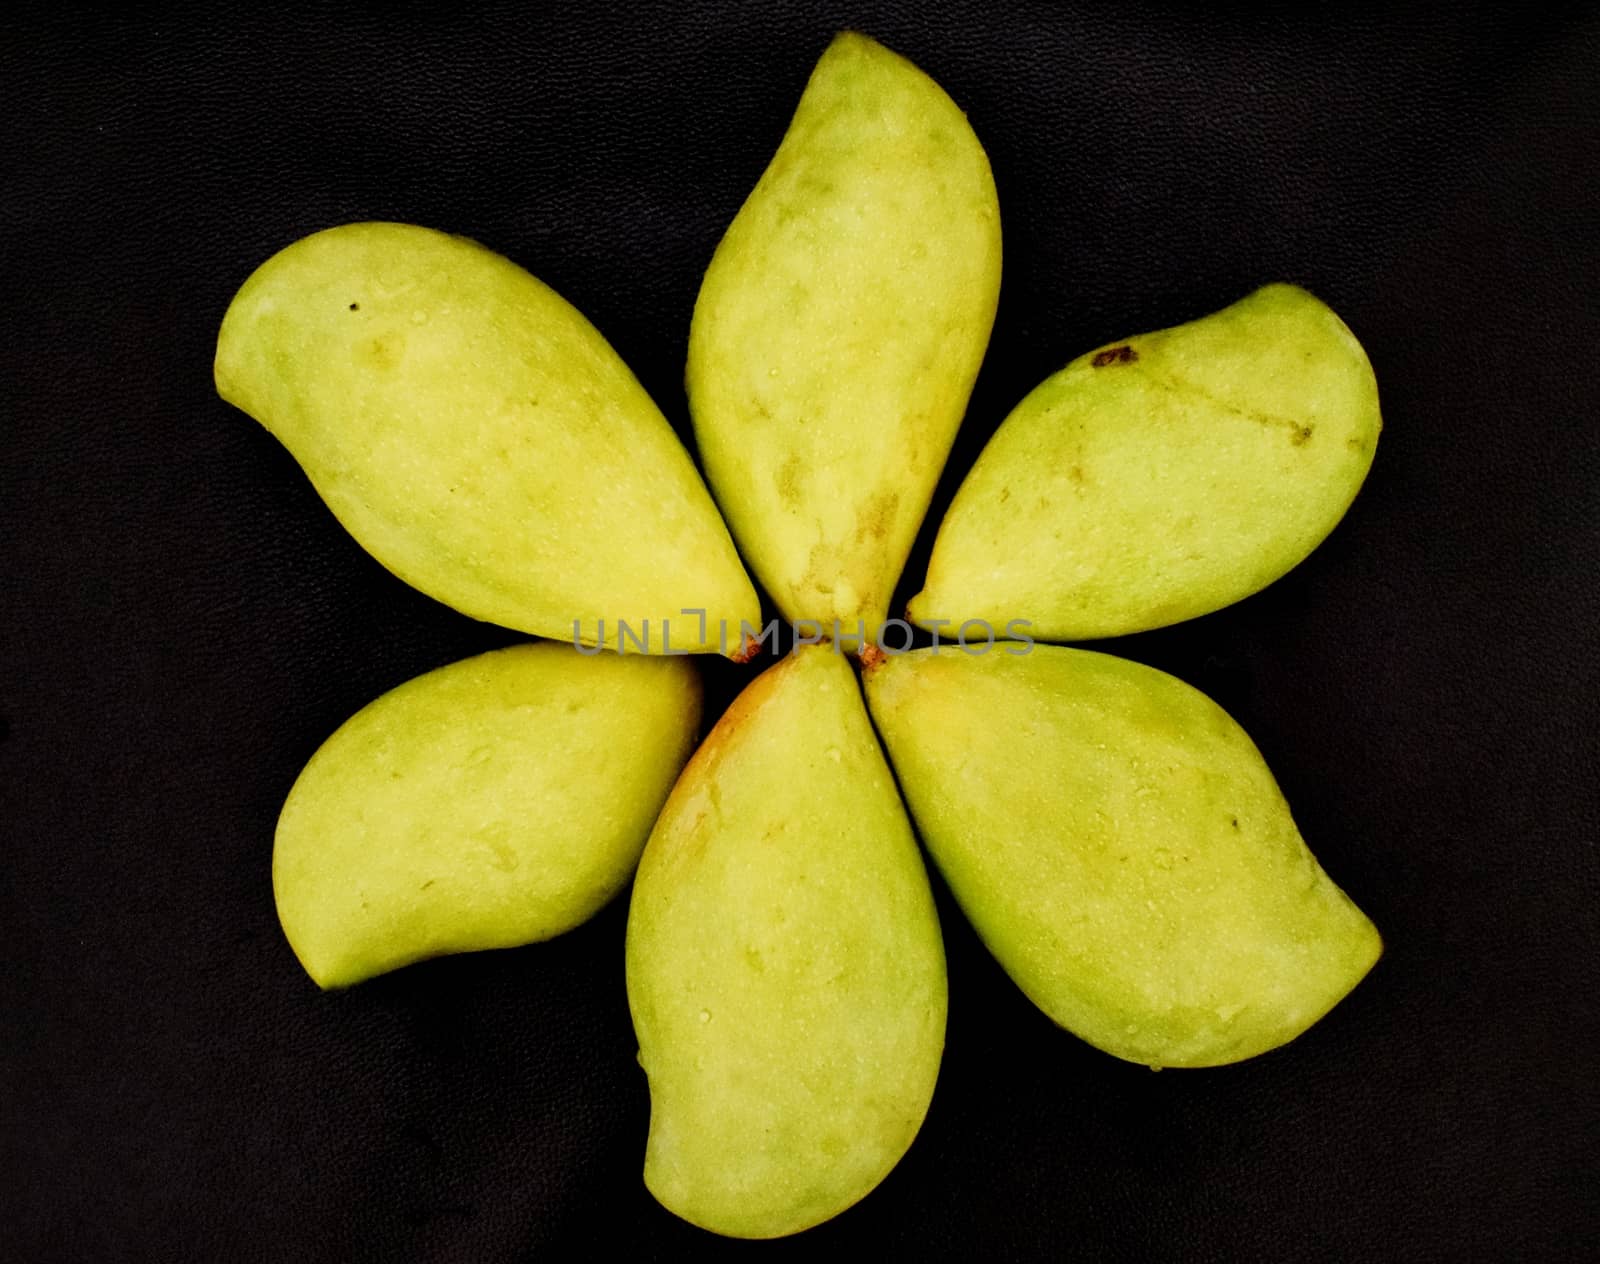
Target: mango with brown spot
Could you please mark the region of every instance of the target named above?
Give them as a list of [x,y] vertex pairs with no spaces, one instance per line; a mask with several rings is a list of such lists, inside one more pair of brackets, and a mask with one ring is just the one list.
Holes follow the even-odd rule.
[[956,432],[987,344],[998,298],[1001,248],[998,203],[987,157],[958,106],[919,68],[864,36],[844,33],[821,56],[779,148],[718,247],[702,283],[690,332],[686,382],[694,430],[709,482],[746,559],[788,620],[866,627],[868,643],[875,637]]
[[1071,640],[1113,636],[1170,624],[1218,609],[1261,589],[1302,561],[1343,517],[1370,468],[1381,424],[1374,373],[1359,343],[1335,313],[1305,290],[1277,283],[1193,323],[1113,344],[1076,359],[1029,394],[999,428],[959,490],[940,529],[923,591],[909,604],[913,621],[985,619],[997,627],[1025,619],[1036,639]]

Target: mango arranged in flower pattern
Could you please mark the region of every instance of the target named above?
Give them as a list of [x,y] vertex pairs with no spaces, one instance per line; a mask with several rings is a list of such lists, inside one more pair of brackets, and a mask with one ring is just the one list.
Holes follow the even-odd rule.
[[1339,522],[1368,474],[1381,427],[1375,380],[1363,349],[1336,314],[1304,290],[1280,284],[1265,287],[1220,312],[1185,325],[1120,341],[1079,357],[1030,393],[1001,425],[960,488],[938,533],[923,591],[910,602],[910,617],[924,626],[982,618],[999,629],[1015,618],[1029,620],[1033,636],[1051,641],[1107,637],[1171,624],[1224,607],[1265,587],[1304,559]]
[[687,658],[580,654],[567,644],[519,645],[454,663],[405,683],[362,709],[323,743],[297,779],[279,816],[273,861],[273,880],[281,926],[304,967],[323,988],[341,987],[418,960],[449,953],[515,946],[551,937],[580,924],[618,893],[631,875],[658,811],[695,742],[702,705],[698,674]]
[[830,646],[800,650],[756,679],[731,706],[684,771],[650,838],[634,884],[626,947],[628,997],[652,1100],[644,1181],[666,1208],[699,1226],[730,1236],[764,1238],[797,1232],[847,1209],[876,1186],[909,1147],[928,1108],[942,1055],[946,1013],[946,978],[941,936],[927,877],[900,798],[846,660]]
[[1036,645],[971,657],[949,648],[890,657],[868,671],[867,696],[923,840],[975,929],[1020,988],[1057,1023],[1117,1057],[1156,1066],[1210,1066],[1252,1057],[1300,1035],[1351,990],[1377,960],[1382,944],[1371,922],[1329,878],[1308,849],[1268,768],[1244,731],[1206,695],[1165,673],[1109,655]]
[[649,620],[649,651],[664,652],[662,621],[669,619],[672,650],[741,652],[740,622],[758,623],[758,600],[691,458],[637,380],[596,329],[571,305],[520,267],[470,241],[412,225],[362,222],[315,233],[272,256],[245,282],[224,316],[214,371],[221,396],[262,422],[288,448],[337,517],[363,547],[404,581],[470,616],[550,638],[594,644],[618,645],[620,619],[638,633]]
[[687,384],[695,435],[711,487],[752,569],[787,617],[874,638],[961,420],[987,344],[998,298],[1001,257],[998,203],[987,157],[964,116],[936,83],[907,61],[861,35],[843,34],[821,56],[771,164],[726,232],[705,275],[690,330]]

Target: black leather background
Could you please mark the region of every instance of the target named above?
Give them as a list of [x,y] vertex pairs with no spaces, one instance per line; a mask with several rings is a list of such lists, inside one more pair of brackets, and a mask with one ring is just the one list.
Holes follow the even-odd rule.
[[[1301,6],[1293,16],[1153,3],[921,3],[339,6],[274,15],[218,6],[45,6],[0,18],[0,531],[5,561],[0,643],[0,1255],[20,1261],[523,1260],[590,1256],[806,1259],[852,1247],[930,1259],[1570,1260],[1600,1249],[1597,1070],[1600,627],[1600,302],[1600,20],[1516,6]],[[1346,521],[1310,560],[1266,592],[1227,611],[1117,647],[1206,688],[1264,749],[1314,850],[1386,934],[1387,957],[1351,998],[1295,1045],[1234,1069],[1156,1074],[1109,1059],[1054,1028],[1009,985],[941,891],[953,991],[943,1079],[919,1141],[879,1191],[823,1229],[767,1247],[718,1241],[658,1209],[639,1179],[648,1109],[621,982],[624,903],[547,946],[419,965],[341,995],[319,995],[278,933],[268,874],[275,812],[303,761],[346,716],[418,672],[514,639],[409,592],[346,538],[283,449],[212,392],[212,339],[229,296],[257,262],[301,234],[360,217],[410,220],[474,236],[538,273],[596,320],[680,428],[685,334],[701,268],[774,146],[827,36],[846,24],[865,29],[926,67],[968,111],[994,162],[1008,258],[994,343],[935,513],[1004,412],[1047,372],[1093,344],[1203,314],[1276,277],[1305,283],[1348,319],[1375,362],[1387,423],[1372,476]],[[711,666],[714,711],[749,672]]]

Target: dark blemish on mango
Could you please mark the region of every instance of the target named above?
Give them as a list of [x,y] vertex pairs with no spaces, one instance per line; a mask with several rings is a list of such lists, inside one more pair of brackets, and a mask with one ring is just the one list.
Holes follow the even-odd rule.
[[1002,488],[998,500],[1002,503],[1009,499],[1010,494],[1008,486],[1007,488]]
[[1236,831],[1240,829],[1240,824],[1237,817],[1233,817],[1231,820],[1231,826]]
[[880,492],[869,501],[858,519],[855,535],[857,542],[864,542],[868,539],[883,540],[889,532],[899,501],[899,494],[895,492]]
[[1129,345],[1126,344],[1103,350],[1095,354],[1091,362],[1092,368],[1100,368],[1115,364],[1126,364],[1136,362],[1139,358],[1137,352]]
[[1158,378],[1158,382],[1164,389],[1203,400],[1225,413],[1252,421],[1264,426],[1281,426],[1288,429],[1291,443],[1299,447],[1311,439],[1314,426],[1295,417],[1270,413],[1241,406],[1208,390],[1197,384],[1167,373]]
[[365,347],[366,353],[375,368],[386,369],[395,366],[401,358],[402,345],[398,337],[390,333],[373,339]]
[[1085,479],[1084,473],[1081,465],[1074,464],[1069,470],[1069,477],[1074,484],[1080,486],[1084,483]]
[[353,312],[359,310],[359,302],[350,302],[348,309]]
[[738,650],[730,656],[732,661],[739,664],[745,664],[752,660],[760,650],[761,642],[755,635],[745,634],[742,638]]
[[798,508],[801,497],[801,462],[797,456],[789,456],[780,467],[775,476],[775,487],[783,504],[791,508]]
[[435,881],[434,879],[430,879],[419,886],[419,889],[424,891],[430,888],[434,885]]

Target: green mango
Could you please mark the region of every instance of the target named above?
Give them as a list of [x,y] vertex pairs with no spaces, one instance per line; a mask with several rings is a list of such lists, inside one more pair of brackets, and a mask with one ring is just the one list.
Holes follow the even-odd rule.
[[1071,362],[1028,395],[1001,425],[960,488],[937,536],[924,589],[909,605],[910,618],[925,627],[983,619],[998,629],[1013,620],[1029,621],[1031,635],[1048,641],[1107,637],[1168,625],[1224,607],[1265,587],[1304,559],[1340,521],[1361,486],[1373,459],[1381,424],[1374,374],[1360,344],[1331,309],[1300,288],[1275,283],[1204,319],[1098,349]]
[[959,108],[917,67],[859,34],[836,38],[817,64],[776,154],[722,240],[703,280],[690,331],[686,382],[695,435],[711,486],[750,566],[786,616],[874,639],[960,422],[990,334],[1001,280],[999,205],[986,155]]
[[1246,733],[1206,695],[1159,671],[1103,654],[1048,646],[1012,647],[972,656],[946,648],[887,657],[867,671],[867,696],[921,836],[963,910],[1012,980],[1054,1021],[1107,1053],[1154,1067],[1199,1067],[1235,1062],[1277,1047],[1305,1031],[1357,984],[1381,954],[1380,936],[1366,917],[1324,873],[1302,839],[1274,779]]
[[688,658],[576,653],[569,645],[523,644],[457,662],[407,682],[365,707],[328,738],[300,774],[283,807],[276,833],[272,870],[278,913],[290,945],[309,974],[323,988],[343,987],[415,961],[444,954],[520,945],[555,936],[583,922],[619,892],[631,874],[658,811],[693,747],[701,715],[701,683]]
[[909,1147],[929,1106],[942,1054],[947,999],[943,948],[929,884],[908,820],[847,662],[832,647],[805,648],[759,676],[737,699],[684,770],[647,843],[633,889],[626,944],[627,991],[652,1102],[644,1181],[666,1208],[698,1226],[732,1237],[767,1238],[798,1232],[846,1209],[874,1188]]
[[[358,223],[319,232],[278,252],[247,280],[226,311],[218,341],[214,373],[220,395],[264,424],[292,453],[332,511],[363,547],[402,580],[465,614],[541,636],[650,651],[742,651],[741,622],[759,623],[758,600],[692,460],[650,398],[596,329],[560,296],[514,264],[470,241],[408,224]],[[627,622],[634,639],[625,641],[617,621]]]

